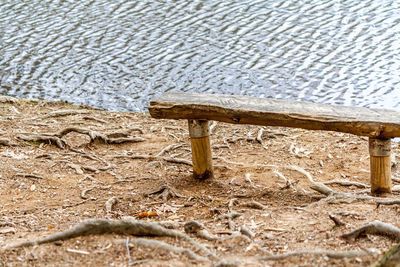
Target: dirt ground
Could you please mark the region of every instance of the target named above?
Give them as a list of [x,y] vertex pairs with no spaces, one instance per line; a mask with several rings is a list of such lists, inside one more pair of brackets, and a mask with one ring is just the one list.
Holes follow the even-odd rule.
[[[339,133],[272,127],[212,123],[212,150],[214,158],[215,178],[204,181],[194,180],[191,175],[191,154],[186,121],[155,120],[145,113],[111,112],[59,102],[2,99],[0,106],[0,247],[0,266],[250,266],[367,266],[378,260],[381,253],[394,246],[396,241],[384,236],[370,235],[354,240],[345,240],[341,235],[376,219],[400,227],[399,205],[378,205],[373,201],[354,198],[329,198],[311,188],[312,184],[305,174],[310,174],[315,182],[323,182],[336,192],[346,192],[369,196],[369,158],[366,138]],[[8,249],[5,246],[28,240],[43,238],[68,229],[83,221],[95,218],[117,220],[130,218],[142,222],[162,222],[165,227],[184,233],[185,224],[192,221],[203,225],[212,238],[206,239],[187,233],[193,242],[178,237],[146,236],[140,237],[169,244],[169,249],[155,245],[131,242],[139,237],[131,234],[113,233],[83,236],[36,246]],[[334,259],[325,255],[308,255],[303,253],[322,250],[337,251],[364,251],[375,248],[373,255]],[[297,251],[304,252],[282,259],[272,260],[264,257]],[[213,253],[213,257],[196,247],[194,241]],[[392,143],[394,153],[399,153],[399,143]],[[383,197],[398,198],[399,192],[394,192]],[[392,169],[394,179],[398,176],[397,164]],[[182,252],[170,250],[171,246],[187,250]],[[330,215],[344,224],[336,226]],[[359,182],[352,185],[342,185],[344,181]],[[341,180],[342,184],[338,184],[333,180]]]

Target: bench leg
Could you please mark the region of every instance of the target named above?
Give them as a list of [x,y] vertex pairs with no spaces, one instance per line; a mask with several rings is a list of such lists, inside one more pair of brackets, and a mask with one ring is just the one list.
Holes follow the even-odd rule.
[[189,128],[189,132],[191,143],[192,156],[193,168],[193,174],[194,178],[199,179],[213,178],[213,171],[211,151],[210,144],[209,135],[208,120],[188,120]]
[[370,173],[371,193],[374,194],[387,193],[391,193],[391,139],[369,138],[370,169]]

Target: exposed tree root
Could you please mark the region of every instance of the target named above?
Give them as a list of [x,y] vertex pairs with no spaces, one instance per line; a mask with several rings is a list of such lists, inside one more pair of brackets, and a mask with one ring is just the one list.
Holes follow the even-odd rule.
[[7,96],[0,96],[0,103],[14,103],[18,102],[18,99],[13,97]]
[[329,217],[335,224],[335,226],[342,226],[346,225],[342,220],[335,215],[330,213],[329,212]]
[[34,181],[38,180],[43,179],[43,177],[38,175],[26,173],[18,173],[16,174],[15,175],[15,176],[19,177],[28,178],[26,179],[36,180]]
[[83,236],[105,234],[109,233],[122,234],[127,234],[135,236],[161,236],[177,238],[184,240],[188,242],[204,253],[209,257],[215,260],[218,259],[216,255],[205,247],[184,233],[178,231],[165,228],[158,224],[153,222],[146,222],[134,220],[130,218],[120,220],[94,219],[86,220],[76,225],[70,229],[47,237],[31,241],[26,241],[12,245],[5,246],[4,249],[12,249],[16,248],[34,246],[47,243],[66,240],[77,237]]
[[210,137],[214,132],[214,130],[218,125],[218,121],[212,121],[211,125],[209,127],[209,133]]
[[24,141],[37,142],[42,142],[54,145],[62,149],[69,146],[62,138],[69,133],[74,132],[87,135],[89,136],[90,140],[89,144],[97,142],[104,144],[117,144],[129,142],[142,142],[146,139],[139,137],[129,137],[126,132],[112,132],[103,134],[96,131],[91,130],[84,128],[68,127],[56,133],[52,133],[34,134],[29,135],[27,134],[17,136]]
[[[201,256],[192,251],[192,250],[185,248],[173,246],[167,243],[160,241],[141,238],[137,238],[133,239],[129,239],[129,244],[132,244],[138,246],[152,247],[151,248],[164,250],[170,252],[182,254],[186,255],[189,258],[193,260],[200,261],[205,261],[209,262],[209,259]],[[121,239],[120,243],[125,243],[126,241]]]
[[105,205],[106,211],[107,213],[111,213],[112,211],[113,206],[117,204],[118,202],[118,198],[114,196],[115,197],[112,197],[106,201]]
[[300,251],[294,251],[277,255],[266,256],[257,258],[260,260],[268,261],[269,260],[283,260],[293,256],[316,255],[324,255],[330,258],[336,259],[351,258],[365,256],[379,253],[379,251],[375,249],[366,249],[368,250],[352,251],[332,251],[328,250]]
[[174,163],[187,165],[192,166],[192,162],[189,160],[179,158],[167,157],[158,156],[144,155],[119,155],[115,157],[117,158],[121,158],[140,159],[144,159],[156,161],[165,161],[170,163]]
[[246,207],[256,209],[263,210],[267,208],[268,207],[256,201],[249,201],[251,202],[246,202],[238,204],[241,205],[239,206]]
[[239,232],[244,235],[250,238],[251,239],[255,237],[255,234],[244,225],[243,225],[239,228]]
[[7,146],[18,146],[18,144],[11,141],[7,139],[1,138],[0,139],[0,145]]
[[400,229],[395,226],[391,224],[384,223],[376,220],[376,221],[371,222],[360,227],[348,233],[341,235],[342,238],[347,239],[355,239],[367,234],[378,235],[383,235],[399,241],[400,239]]
[[65,149],[65,147],[69,147],[68,146],[65,141],[60,138],[56,136],[43,134],[44,135],[37,135],[33,134],[28,136],[26,135],[20,135],[16,137],[19,138],[19,139],[30,142],[42,142],[48,144],[55,145],[61,149]]
[[327,181],[322,183],[326,185],[329,184],[338,184],[344,186],[354,186],[362,188],[367,188],[371,187],[367,185],[362,183],[352,181],[342,180],[330,180],[332,181]]
[[183,197],[183,196],[175,192],[175,190],[171,188],[167,185],[163,185],[161,188],[153,192],[145,194],[145,197],[158,195],[156,196],[164,201],[166,201],[170,198],[179,198]]
[[274,170],[274,172],[280,179],[284,181],[286,185],[280,189],[292,188],[295,191],[297,191],[290,180],[283,175],[282,173],[277,170]]
[[172,144],[167,146],[160,151],[156,156],[157,157],[159,157],[169,152],[181,147],[185,145],[185,143],[179,143],[177,144]]
[[43,116],[42,118],[46,118],[59,117],[73,115],[89,114],[92,112],[88,110],[58,110],[48,113],[48,114]]
[[210,234],[205,228],[204,225],[198,222],[194,221],[189,221],[184,225],[184,229],[186,233],[191,233],[196,235],[197,237],[202,238],[209,241],[213,241],[218,239],[219,238],[215,236]]
[[378,261],[374,263],[371,267],[398,267],[400,264],[400,244],[397,245],[385,253]]
[[222,215],[217,218],[220,220],[227,219],[228,221],[228,227],[230,230],[234,230],[235,229],[235,225],[233,221],[233,219],[239,217],[243,215],[242,213],[239,213],[235,211],[231,211],[231,212]]
[[60,138],[71,132],[74,132],[88,135],[90,138],[90,143],[99,142],[99,143],[108,144],[118,144],[128,142],[141,142],[145,141],[145,139],[140,137],[128,137],[128,133],[126,132],[111,132],[103,134],[99,133],[99,132],[84,128],[70,127],[69,127],[62,130],[54,135]]
[[349,193],[337,192],[328,187],[323,183],[314,181],[310,173],[301,168],[297,166],[285,166],[285,167],[299,172],[305,175],[312,184],[311,184],[310,188],[328,197],[323,199],[322,199],[317,202],[315,202],[308,206],[309,207],[321,201],[324,202],[328,202],[339,199],[346,199],[344,198],[359,200],[371,201],[379,205],[389,205],[400,204],[400,199],[393,199],[377,197],[366,195],[361,195],[353,194]]

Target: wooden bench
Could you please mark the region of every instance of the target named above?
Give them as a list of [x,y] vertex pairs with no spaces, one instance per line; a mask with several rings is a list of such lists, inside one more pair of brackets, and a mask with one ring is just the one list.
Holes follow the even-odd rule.
[[165,93],[151,101],[148,108],[152,117],[162,119],[187,119],[189,123],[189,133],[191,141],[193,168],[193,174],[195,178],[205,179],[213,176],[212,160],[209,137],[208,121],[212,120],[236,124],[249,124],[267,126],[279,126],[292,127],[313,130],[324,130],[348,133],[369,138],[370,172],[371,193],[378,193],[391,192],[391,138],[400,137],[400,113],[395,111],[379,109],[371,109],[360,107],[351,107],[312,103],[230,95],[214,95],[179,93]]

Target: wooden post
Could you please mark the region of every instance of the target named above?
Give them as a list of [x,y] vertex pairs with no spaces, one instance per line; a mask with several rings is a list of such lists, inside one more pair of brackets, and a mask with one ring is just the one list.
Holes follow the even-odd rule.
[[209,134],[208,120],[188,120],[189,128],[189,132],[191,143],[192,154],[193,170],[193,174],[194,178],[199,179],[213,178],[213,171],[211,151],[210,145]]
[[370,169],[370,173],[371,193],[374,194],[387,193],[391,193],[391,139],[369,138]]

